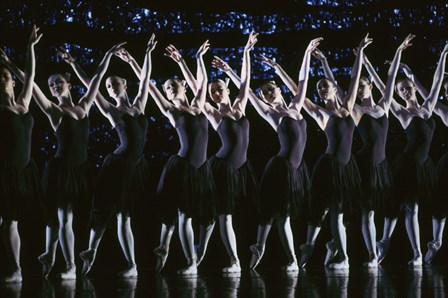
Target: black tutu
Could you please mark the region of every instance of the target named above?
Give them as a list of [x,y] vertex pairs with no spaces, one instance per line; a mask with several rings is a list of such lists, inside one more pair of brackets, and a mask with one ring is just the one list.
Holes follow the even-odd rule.
[[189,163],[186,159],[174,154],[168,160],[162,172],[157,189],[157,206],[162,222],[168,225],[174,224],[178,216],[178,210],[190,217],[195,218],[201,223],[209,223],[213,221],[216,214],[215,186],[209,162],[207,160],[201,167],[196,168]]
[[323,154],[319,159],[314,167],[311,180],[311,200],[309,205],[310,211],[310,220],[312,224],[320,226],[324,218],[325,210],[328,209],[335,210],[349,215],[356,204],[362,195],[360,174],[354,157],[352,156],[347,164],[343,165],[340,161],[328,154]]
[[249,201],[247,205],[252,209],[256,209],[259,204],[259,198],[258,185],[254,169],[249,161],[246,161],[240,168],[235,169],[232,164],[221,158],[214,156],[209,159],[209,161],[213,176],[216,189],[217,211],[218,215],[225,214],[234,214],[235,210],[235,206],[239,205],[238,199],[244,198]]
[[392,184],[392,172],[387,159],[378,164],[373,163],[370,159],[357,156],[357,163],[361,177],[362,196],[360,204],[363,209],[377,211],[383,211],[387,203],[391,200]]
[[448,182],[448,153],[442,156],[437,165],[437,184],[432,203],[432,215],[437,218],[440,219],[447,217],[448,213],[448,188],[446,184],[444,184]]
[[436,183],[436,168],[431,158],[429,157],[422,163],[421,163],[403,153],[397,156],[392,164],[393,184],[392,198],[386,211],[388,217],[397,217],[402,207],[408,203],[429,203],[433,196]]
[[142,157],[138,162],[134,159],[130,159],[123,155],[112,154],[106,156],[99,174],[95,194],[93,201],[89,227],[106,226],[113,215],[119,212],[129,217],[138,202],[148,196],[148,189],[149,171],[146,159]]
[[72,165],[59,158],[51,158],[47,163],[43,173],[42,182],[44,193],[43,205],[48,224],[57,224],[57,208],[68,208],[72,209],[78,206],[87,206],[93,193],[94,179],[93,171],[90,165],[87,161],[79,165]]
[[0,162],[0,216],[5,219],[10,220],[19,220],[24,212],[38,206],[38,202],[41,198],[41,186],[37,166],[34,160],[32,158],[24,168],[19,168],[10,164],[7,162]]
[[298,215],[300,207],[309,202],[310,190],[310,183],[308,171],[306,164],[302,162],[297,169],[289,162],[287,158],[279,156],[273,156],[268,162],[264,170],[260,185],[261,202],[260,207],[260,222],[265,223],[271,218],[277,216],[286,216],[295,217]]

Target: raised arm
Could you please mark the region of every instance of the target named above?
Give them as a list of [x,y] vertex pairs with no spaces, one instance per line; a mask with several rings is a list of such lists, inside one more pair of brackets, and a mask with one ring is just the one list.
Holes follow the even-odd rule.
[[154,49],[157,43],[155,40],[155,36],[153,33],[147,44],[147,47],[145,53],[145,57],[142,70],[141,70],[139,90],[133,104],[135,108],[136,108],[142,113],[144,113],[148,97],[148,93],[150,77],[152,65],[151,60],[151,53]]
[[355,103],[357,96],[358,89],[360,76],[361,75],[362,61],[363,50],[372,42],[372,38],[370,38],[368,33],[361,41],[357,49],[357,53],[354,64],[352,68],[351,74],[351,78],[348,91],[342,102],[346,109],[351,112]]
[[312,54],[316,59],[320,61],[322,66],[325,77],[333,82],[334,86],[336,86],[337,90],[337,95],[339,99],[343,98],[344,92],[342,88],[338,85],[329,65],[326,56],[317,48],[316,47],[312,53]]
[[196,94],[199,87],[199,84],[191,71],[187,65],[185,61],[182,56],[178,50],[174,45],[171,44],[165,48],[166,51],[164,55],[171,58],[172,59],[178,64],[187,83],[189,87],[190,87],[194,94]]
[[261,54],[260,58],[262,62],[270,66],[274,69],[276,73],[287,87],[293,94],[297,94],[298,90],[298,88],[297,84],[286,72],[278,63],[273,60],[262,55]]
[[208,50],[210,46],[209,42],[207,39],[200,47],[196,53],[197,67],[197,77],[196,81],[197,87],[194,91],[195,96],[192,101],[191,105],[194,107],[201,109],[199,110],[204,110],[205,102],[206,102],[207,86],[208,81],[206,68],[203,60],[203,56]]
[[126,49],[122,47],[123,48],[118,49],[118,51],[114,54],[125,62],[129,64],[134,72],[139,79],[142,71],[142,70],[136,61],[129,53]]
[[363,53],[362,58],[362,62],[370,76],[372,80],[375,85],[379,90],[382,95],[384,95],[386,87],[384,83],[381,79],[376,71],[367,57],[365,53]]
[[407,48],[411,46],[411,41],[416,35],[409,34],[397,49],[388,72],[388,76],[386,86],[384,97],[384,102],[383,104],[386,111],[390,108],[395,117],[399,120],[403,127],[407,127],[406,123],[406,116],[408,113],[406,109],[401,105],[396,102],[393,98],[396,76],[398,71],[401,58],[402,51]]
[[[429,92],[418,79],[414,74],[411,69],[408,65],[404,63],[400,63],[399,65],[399,69],[403,70],[403,71],[407,78],[408,78],[413,81],[416,87],[418,92],[422,97],[427,98],[429,94]],[[390,64],[391,62],[390,60],[386,60],[385,63],[386,64]]]
[[16,103],[22,106],[27,110],[29,106],[33,92],[33,86],[35,74],[35,65],[36,63],[34,47],[39,41],[42,35],[37,33],[39,29],[33,24],[33,28],[29,38],[28,45],[28,49],[26,65],[23,83],[23,87],[21,92],[17,98]]
[[295,109],[300,112],[305,100],[308,82],[310,67],[311,54],[316,48],[320,43],[323,38],[319,37],[320,38],[313,39],[308,45],[305,51],[304,57],[302,63],[299,73],[298,82],[297,87],[298,85],[297,93],[292,100],[291,107]]
[[428,96],[422,106],[429,114],[431,114],[437,102],[439,93],[441,88],[444,76],[445,70],[446,60],[446,56],[448,52],[448,43],[447,43],[441,53],[437,67],[435,71],[432,85]]
[[253,47],[257,41],[258,33],[252,32],[249,35],[249,37],[244,49],[243,55],[243,59],[241,71],[241,81],[238,95],[233,105],[233,108],[243,113],[244,114],[247,103],[250,87],[251,67],[250,56],[250,52]]

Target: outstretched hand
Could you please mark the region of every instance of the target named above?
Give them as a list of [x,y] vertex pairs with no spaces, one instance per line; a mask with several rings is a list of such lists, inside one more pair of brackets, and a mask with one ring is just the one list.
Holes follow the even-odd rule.
[[359,53],[371,43],[373,42],[373,39],[369,37],[369,33],[366,34],[366,35],[361,41],[357,49],[357,53]]
[[415,35],[411,34],[410,33],[400,45],[397,50],[400,51],[401,51],[411,46],[412,46],[411,40],[415,38]]
[[200,47],[197,52],[196,55],[197,58],[200,57],[205,54],[208,50],[210,46],[209,40],[206,40]]
[[149,53],[153,51],[154,50],[157,43],[157,41],[155,39],[155,34],[153,33],[150,38],[147,44],[146,53]]
[[128,63],[132,60],[132,56],[129,53],[124,47],[122,47],[115,52],[115,56],[119,57],[121,59],[125,62]]
[[275,61],[263,55],[260,55],[259,57],[262,63],[264,63],[274,68],[277,64]]
[[230,69],[229,65],[219,57],[218,56],[214,56],[214,57],[211,64],[212,64],[212,68],[213,67],[224,72],[229,71]]
[[116,53],[121,49],[124,44],[126,44],[126,42],[121,42],[117,44],[116,44],[108,50],[106,54],[107,54],[111,55]]
[[259,34],[252,31],[249,35],[248,41],[247,42],[245,46],[245,50],[248,51],[252,49],[255,44],[258,40],[257,37]]
[[316,38],[312,40],[311,40],[307,47],[306,52],[310,52],[313,53],[316,49],[317,51],[317,46],[319,46],[320,42],[324,39],[321,37],[317,38]]
[[180,62],[182,58],[182,56],[175,46],[171,44],[165,48],[166,53],[165,51],[164,55],[171,58],[176,62]]
[[29,38],[29,44],[34,46],[34,45],[38,43],[41,38],[43,34],[38,34],[39,28],[35,25],[34,24]]
[[313,56],[314,57],[320,61],[322,61],[326,59],[325,55],[316,47],[315,49],[311,51],[311,53]]
[[75,61],[74,59],[71,55],[65,48],[61,47],[60,47],[56,49],[56,51],[59,57],[65,62],[69,64],[73,63]]

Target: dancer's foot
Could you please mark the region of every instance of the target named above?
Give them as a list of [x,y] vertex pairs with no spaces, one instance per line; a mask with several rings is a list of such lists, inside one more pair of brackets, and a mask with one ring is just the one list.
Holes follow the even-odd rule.
[[442,244],[441,240],[434,240],[427,243],[428,250],[425,255],[424,262],[425,260],[425,263],[429,264],[440,249],[442,245]]
[[375,256],[375,258],[371,258],[368,262],[366,262],[363,264],[365,268],[371,269],[376,268],[378,268],[378,260]]
[[299,266],[300,268],[304,268],[309,260],[314,250],[314,244],[304,244],[299,247],[301,254],[300,252]]
[[239,261],[233,261],[229,267],[227,267],[223,268],[222,271],[224,273],[240,273],[241,271],[241,267]]
[[328,266],[335,257],[337,255],[338,251],[335,244],[333,240],[331,241],[326,243],[326,254],[324,262],[324,266]]
[[197,263],[198,262],[194,261],[190,263],[188,267],[178,270],[177,273],[179,275],[184,275],[182,276],[191,275],[197,275]]
[[70,266],[69,267],[65,272],[61,272],[58,276],[61,280],[72,280],[76,279],[76,267],[74,264]]
[[51,255],[47,252],[45,252],[38,257],[39,262],[42,264],[42,273],[45,279],[46,278],[47,278],[53,266],[55,261],[55,257],[53,253],[53,255]]
[[299,267],[298,265],[297,260],[295,260],[289,263],[289,264],[282,267],[282,271],[287,272],[294,272],[299,271]]
[[253,269],[258,265],[262,258],[264,253],[264,248],[262,247],[258,244],[255,244],[250,246],[250,249],[252,253],[252,256],[250,264],[250,268]]
[[22,270],[18,269],[11,274],[7,276],[1,278],[2,283],[21,283],[22,281],[22,276],[21,271]]
[[383,260],[388,252],[390,247],[390,239],[384,239],[377,242],[376,243],[377,254],[378,260],[378,264],[380,264]]
[[156,256],[157,260],[156,261],[156,272],[160,272],[163,268],[166,262],[168,255],[168,248],[165,246],[159,246],[154,249],[153,252]]
[[83,262],[83,266],[81,274],[84,276],[89,272],[92,266],[96,256],[96,250],[94,249],[87,249],[89,250],[82,251],[79,255],[81,258]]
[[347,257],[345,257],[340,261],[329,264],[328,268],[330,269],[337,270],[342,270],[349,269],[349,262]]
[[199,244],[197,244],[194,246],[195,254],[196,252],[197,262],[197,266],[199,266],[202,261],[204,257],[204,249],[203,245]]
[[415,256],[413,259],[408,262],[408,265],[413,267],[417,267],[422,266],[423,262],[421,253],[420,255]]
[[134,264],[129,268],[125,270],[118,273],[118,277],[123,278],[136,278],[138,277],[138,273],[136,265]]

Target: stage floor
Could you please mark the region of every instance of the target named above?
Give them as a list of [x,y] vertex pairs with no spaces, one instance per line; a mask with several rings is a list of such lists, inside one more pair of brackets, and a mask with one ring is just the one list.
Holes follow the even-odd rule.
[[23,277],[23,284],[0,284],[0,297],[116,297],[130,298],[137,297],[447,297],[447,285],[448,267],[444,266],[429,265],[417,268],[409,268],[405,266],[386,266],[373,270],[369,270],[358,267],[346,271],[326,270],[321,267],[314,267],[295,273],[287,274],[276,269],[264,268],[257,271],[244,270],[241,274],[223,274],[216,272],[200,271],[197,276],[183,277],[177,276],[175,271],[157,274],[147,269],[139,269],[140,274],[138,279],[119,279],[111,272],[97,272],[86,277],[71,281],[61,281],[54,277],[47,279],[42,278],[39,273],[29,273]]

